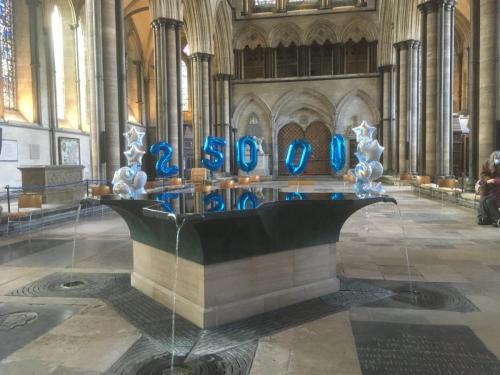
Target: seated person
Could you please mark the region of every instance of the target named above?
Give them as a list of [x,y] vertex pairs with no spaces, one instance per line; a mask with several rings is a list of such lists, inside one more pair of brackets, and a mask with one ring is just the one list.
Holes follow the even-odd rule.
[[478,211],[478,225],[492,225],[500,228],[500,214],[499,210],[500,204],[500,151],[494,151],[489,158],[483,165],[480,172],[479,191],[480,197],[481,195]]

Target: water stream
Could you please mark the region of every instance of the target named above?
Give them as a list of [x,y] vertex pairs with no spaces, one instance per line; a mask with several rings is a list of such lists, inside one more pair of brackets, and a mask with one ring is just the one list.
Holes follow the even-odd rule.
[[172,313],[171,317],[172,321],[171,338],[171,348],[172,348],[170,369],[170,373],[174,375],[175,350],[175,325],[176,303],[176,298],[177,284],[178,274],[179,252],[179,248],[180,236],[181,230],[185,222],[185,218],[179,223],[175,214],[171,215],[175,218],[176,228],[176,235],[175,258],[175,270],[174,277],[173,294]]
[[409,255],[408,250],[408,245],[406,231],[401,211],[400,207],[396,202],[395,204],[396,212],[398,213],[402,234],[403,247],[406,260],[406,264],[407,268],[408,278],[409,294],[413,296],[414,295],[416,294],[415,290],[414,290],[412,277],[411,270],[411,264]]
[[81,204],[79,204],[76,212],[76,216],[73,231],[73,240],[72,253],[72,257],[70,275],[70,281],[67,285],[68,287],[72,287],[73,285],[73,276],[75,259],[76,247],[76,243],[78,232],[78,227],[81,210]]

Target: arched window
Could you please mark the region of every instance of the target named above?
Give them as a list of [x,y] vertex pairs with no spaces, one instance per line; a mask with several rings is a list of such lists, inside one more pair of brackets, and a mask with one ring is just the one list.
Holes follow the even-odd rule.
[[3,78],[3,103],[5,108],[10,109],[16,109],[17,104],[16,75],[15,55],[14,46],[14,36],[13,13],[12,0],[0,0],[0,47],[1,75]]
[[277,48],[277,53],[276,51],[277,59],[277,71],[278,77],[296,77],[298,74],[298,51],[297,46],[293,43],[287,47],[284,46],[280,43]]
[[78,75],[79,104],[80,112],[80,122],[83,128],[86,128],[88,123],[87,114],[87,79],[86,74],[87,70],[84,31],[83,25],[80,19],[80,21],[77,30],[77,53]]
[[189,111],[189,94],[188,69],[187,64],[181,58],[181,84],[182,106],[182,111]]
[[52,12],[51,19],[53,50],[54,63],[55,81],[56,87],[57,115],[59,119],[63,119],[65,115],[65,92],[64,71],[63,26],[61,14],[58,6],[55,5]]
[[368,73],[368,49],[369,45],[365,38],[356,43],[350,40],[346,43],[346,74],[357,73]]
[[264,49],[259,46],[255,49],[251,49],[247,46],[244,50],[244,78],[247,79],[260,78],[264,78]]
[[311,76],[330,75],[332,74],[333,64],[332,58],[333,56],[333,48],[332,44],[327,40],[323,45],[319,45],[315,40],[310,47],[311,67]]

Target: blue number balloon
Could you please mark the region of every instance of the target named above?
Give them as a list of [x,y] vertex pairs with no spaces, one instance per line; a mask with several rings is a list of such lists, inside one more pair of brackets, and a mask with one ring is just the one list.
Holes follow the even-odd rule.
[[170,177],[174,175],[178,174],[179,170],[177,166],[168,166],[173,153],[173,149],[170,144],[164,141],[153,144],[150,148],[150,152],[155,155],[159,155],[161,151],[163,154],[159,158],[156,163],[155,167],[157,176],[162,177]]
[[330,149],[330,156],[331,166],[334,171],[337,172],[341,171],[344,168],[346,160],[346,149],[344,137],[340,134],[336,134],[331,140]]
[[[285,165],[291,175],[295,175],[302,174],[305,169],[310,158],[312,148],[310,143],[305,140],[301,139],[296,139],[289,145],[288,150],[285,161]],[[296,153],[297,153],[300,147],[301,153],[298,163],[299,164],[295,164]]]
[[305,196],[305,195],[299,192],[289,192],[285,194],[285,200],[287,201],[300,200],[304,200]]
[[[249,136],[242,136],[237,142],[235,151],[237,164],[240,169],[247,173],[255,169],[257,165],[258,159],[258,146],[256,141],[253,137]],[[245,153],[245,149],[248,145],[250,152],[250,160],[246,162]]]
[[162,203],[161,204],[165,212],[172,213],[176,214],[175,213],[175,211],[171,205],[170,202],[171,199],[176,199],[180,196],[179,195],[178,193],[163,193],[156,197],[156,201],[161,201]]
[[219,169],[223,166],[224,160],[224,155],[222,151],[216,148],[222,148],[223,150],[226,143],[225,139],[211,136],[206,136],[202,151],[211,157],[210,159],[202,158],[202,165],[211,171],[215,171]]
[[[253,193],[249,192],[243,192],[245,193],[241,194],[237,201],[236,206],[238,210],[240,210],[255,209],[259,204],[258,198]],[[250,207],[247,207],[248,203],[250,203]]]
[[214,192],[212,192],[204,197],[204,203],[205,207],[210,205],[213,204],[213,206],[205,210],[208,212],[222,212],[225,210],[225,206],[224,201],[222,196]]

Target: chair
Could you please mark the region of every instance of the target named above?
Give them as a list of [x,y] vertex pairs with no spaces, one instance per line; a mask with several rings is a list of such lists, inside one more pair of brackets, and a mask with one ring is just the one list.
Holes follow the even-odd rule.
[[458,180],[454,179],[442,179],[438,181],[438,186],[437,190],[442,194],[442,200],[445,194],[450,196],[457,197],[458,193],[460,193],[460,189],[457,188],[458,184]]
[[109,195],[112,194],[112,191],[110,187],[106,185],[98,185],[96,186],[91,186],[91,195],[95,198],[99,198],[105,195]]
[[208,172],[209,171],[205,168],[192,168],[191,171],[191,178],[190,182],[193,183],[202,183],[207,180]]
[[437,188],[437,185],[432,183],[431,181],[431,177],[429,176],[416,176],[415,181],[416,182],[412,185],[418,190],[420,196],[421,191],[423,190],[430,191],[432,196],[433,189]]
[[411,184],[411,183],[413,179],[411,174],[407,173],[401,173],[400,175],[399,184],[400,188],[402,184],[403,185],[406,185]]
[[[31,232],[32,215],[35,210],[39,209],[42,215],[42,228],[43,226],[43,213],[42,208],[43,202],[43,198],[42,194],[32,194],[20,193],[18,200],[18,208],[17,212],[7,214],[7,235],[9,234],[11,222],[21,222],[23,218],[28,217],[29,223],[29,232]],[[27,211],[21,211],[21,209],[27,209]]]
[[153,180],[149,180],[151,181],[147,181],[145,185],[145,190],[149,190],[155,188],[155,181]]
[[220,183],[219,187],[222,189],[230,189],[234,188],[235,184],[234,180],[230,179],[228,179],[220,181]]

